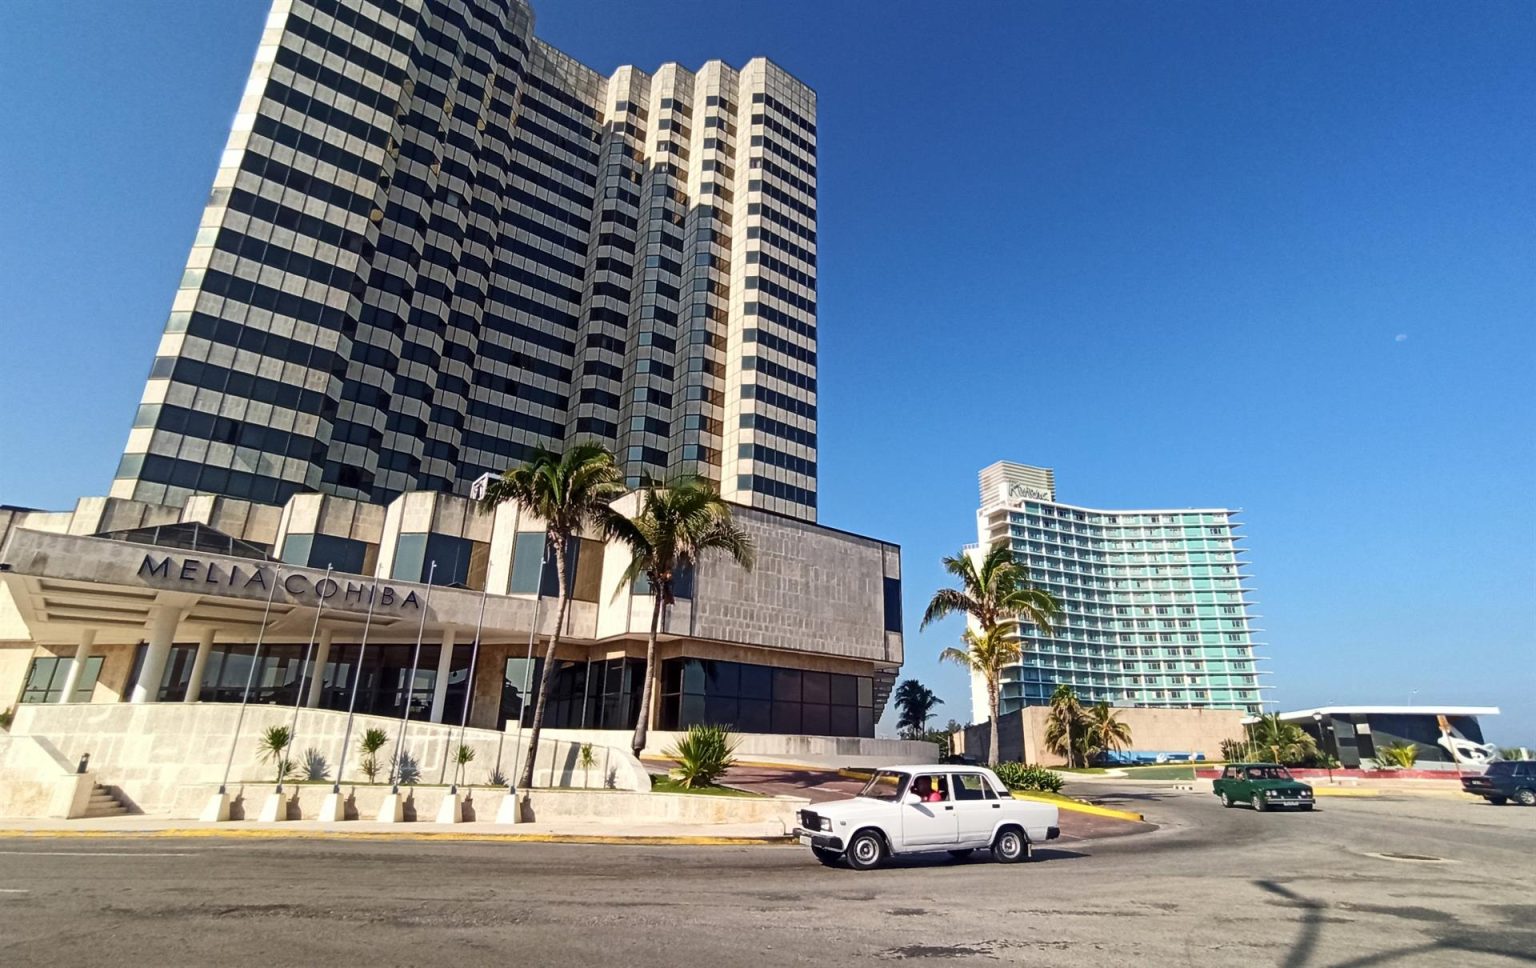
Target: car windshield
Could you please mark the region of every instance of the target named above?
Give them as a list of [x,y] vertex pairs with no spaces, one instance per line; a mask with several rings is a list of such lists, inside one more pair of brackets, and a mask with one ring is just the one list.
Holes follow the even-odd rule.
[[908,774],[891,771],[879,771],[868,781],[857,796],[891,802],[897,801],[908,779]]
[[1280,780],[1289,780],[1293,778],[1287,769],[1277,766],[1268,766],[1266,767],[1253,767],[1248,770],[1248,778],[1253,779]]

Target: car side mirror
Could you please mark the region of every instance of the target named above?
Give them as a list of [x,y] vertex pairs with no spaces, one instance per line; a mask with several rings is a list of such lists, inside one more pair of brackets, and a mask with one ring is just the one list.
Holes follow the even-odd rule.
[[923,801],[916,793],[909,792],[903,795],[902,802],[908,805],[920,805]]

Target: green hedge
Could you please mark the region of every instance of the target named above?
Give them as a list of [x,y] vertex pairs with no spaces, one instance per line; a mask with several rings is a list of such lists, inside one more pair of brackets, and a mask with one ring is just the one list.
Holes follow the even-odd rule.
[[1015,762],[1004,762],[996,765],[993,769],[997,776],[1010,790],[1029,791],[1059,792],[1065,780],[1060,774],[1043,767]]

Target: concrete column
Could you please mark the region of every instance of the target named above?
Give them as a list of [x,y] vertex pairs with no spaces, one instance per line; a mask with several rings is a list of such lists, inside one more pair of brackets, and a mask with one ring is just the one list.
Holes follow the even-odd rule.
[[311,676],[304,706],[313,708],[318,706],[323,690],[323,678],[335,631],[327,629],[321,631],[317,644],[310,675]]
[[451,667],[455,637],[455,631],[451,628],[443,631],[442,648],[438,665],[429,719],[432,723],[441,723]]
[[213,628],[209,627],[202,632],[192,667],[184,702],[190,703],[199,701],[202,682],[207,661],[211,652],[215,633]]
[[130,701],[136,704],[155,701],[168,657],[182,613],[182,609],[166,606],[159,606],[151,611],[150,617],[147,650],[139,678],[134,688]]
[[82,633],[74,656],[67,671],[61,694],[57,702],[62,703],[67,703],[71,701],[71,696],[75,690],[84,663],[94,642],[96,633],[94,629],[84,629]]

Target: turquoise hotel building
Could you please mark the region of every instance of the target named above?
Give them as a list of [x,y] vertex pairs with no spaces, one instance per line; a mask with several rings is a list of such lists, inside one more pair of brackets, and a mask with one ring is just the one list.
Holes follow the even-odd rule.
[[[980,472],[979,549],[1007,540],[1035,586],[1049,591],[1063,608],[1049,635],[1026,625],[1023,659],[1003,675],[1001,714],[1044,703],[1059,684],[1071,685],[1081,701],[1129,707],[1262,711],[1263,698],[1255,657],[1254,620],[1234,510],[1217,508],[1099,510],[1057,502],[1053,469],[998,461]],[[979,721],[988,715],[983,685],[973,680],[973,706]]]

